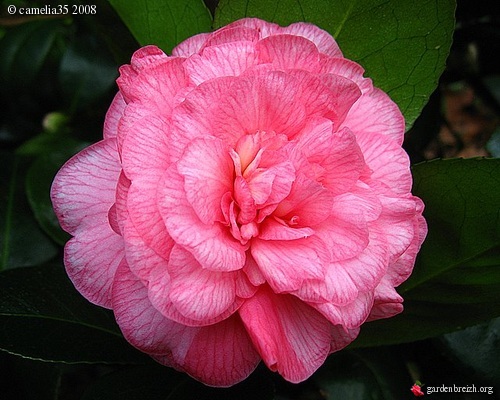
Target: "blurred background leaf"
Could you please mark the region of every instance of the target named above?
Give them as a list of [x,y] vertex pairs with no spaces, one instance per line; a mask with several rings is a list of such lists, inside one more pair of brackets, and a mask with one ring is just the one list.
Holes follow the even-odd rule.
[[283,25],[299,21],[311,22],[326,30],[335,37],[345,57],[358,62],[365,68],[367,77],[372,78],[376,86],[387,92],[399,106],[405,116],[407,128],[411,127],[437,85],[438,80],[445,67],[445,63],[451,44],[454,25],[455,0],[424,1],[414,2],[395,0],[320,0],[316,1],[300,0],[285,0],[278,2],[270,2],[266,0],[221,0],[215,14],[215,27],[217,28],[244,16],[257,17]]
[[126,24],[137,40],[142,45],[155,44],[167,53],[171,52],[172,48],[185,39],[201,32],[210,32],[212,23],[212,18],[208,9],[201,0],[108,0],[112,5]]

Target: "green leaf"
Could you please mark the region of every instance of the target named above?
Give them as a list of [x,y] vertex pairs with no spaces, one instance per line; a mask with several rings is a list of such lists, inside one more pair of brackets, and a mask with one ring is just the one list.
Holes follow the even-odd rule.
[[422,198],[426,206],[424,215],[428,223],[429,232],[420,252],[412,275],[398,290],[405,299],[405,309],[403,313],[387,320],[371,322],[364,325],[355,346],[379,345],[414,341],[450,332],[500,316],[500,190],[500,159],[457,159],[453,160],[438,160],[416,165],[413,169],[414,181],[413,193]]
[[445,66],[445,62],[451,45],[454,22],[455,1],[451,0],[430,0],[415,2],[395,0],[284,0],[277,2],[271,2],[267,0],[221,0],[215,14],[215,27],[220,27],[235,20],[245,17],[257,17],[283,25],[299,21],[311,22],[328,31],[335,37],[346,58],[351,59],[359,63],[365,68],[367,76],[373,79],[375,85],[388,93],[399,106],[405,116],[407,127],[411,126],[432,93]]
[[138,1],[126,0],[109,0],[138,42],[142,45],[154,44],[161,48],[168,53],[178,44],[189,37],[202,32],[207,32],[211,30],[212,19],[210,13],[204,4],[202,0],[142,0]]
[[391,348],[348,350],[330,355],[326,362],[312,377],[313,381],[317,384],[326,400],[346,399],[355,400],[395,400],[406,398],[411,380],[403,360],[399,358],[397,353]]
[[146,362],[149,358],[131,347],[122,336],[115,322],[112,312],[91,304],[78,294],[67,277],[62,266],[57,265],[7,270],[0,274],[0,349],[23,357],[55,362],[78,363],[116,363],[121,364]]
[[28,203],[24,189],[25,176],[28,166],[28,161],[21,157],[6,151],[0,151],[0,157],[2,161],[2,168],[0,168],[0,270],[11,268],[37,265],[45,262],[56,256],[58,249],[42,231],[35,220]]
[[444,335],[441,339],[445,351],[450,357],[456,366],[462,369],[467,376],[472,376],[477,380],[489,382],[500,382],[500,363],[497,362],[500,358],[500,317],[486,323],[464,329],[464,330]]
[[242,400],[270,400],[274,399],[274,387],[271,381],[265,376],[255,373],[241,383],[229,388],[214,388],[208,387],[190,378],[186,375],[177,372],[170,368],[157,365],[150,365],[125,369],[105,376],[99,380],[87,390],[81,400],[164,400],[168,399],[185,400],[231,400],[235,399]]

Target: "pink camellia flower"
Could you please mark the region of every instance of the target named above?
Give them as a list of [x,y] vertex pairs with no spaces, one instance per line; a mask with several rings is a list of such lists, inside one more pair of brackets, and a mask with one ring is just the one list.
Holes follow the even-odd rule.
[[366,77],[358,64],[344,58],[332,36],[312,24],[296,23],[284,28],[258,19],[243,19],[208,34],[201,34],[184,41],[168,56],[155,46],[144,46],[132,56],[131,64],[120,67],[119,90],[106,116],[103,140],[74,156],[59,172],[52,186],[52,200],[62,227],[74,237],[65,246],[65,266],[75,286],[90,302],[112,309],[127,341],[159,362],[185,372],[210,386],[229,386],[246,378],[261,360],[292,383],[307,379],[325,360],[327,356],[354,341],[364,321],[390,317],[402,311],[402,299],[394,289],[410,275],[418,251],[426,233],[422,202],[410,193],[412,182],[408,157],[402,149],[404,120],[396,105]]

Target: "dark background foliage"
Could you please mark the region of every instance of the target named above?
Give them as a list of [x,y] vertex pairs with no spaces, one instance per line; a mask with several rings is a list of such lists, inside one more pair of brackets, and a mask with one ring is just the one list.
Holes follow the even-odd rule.
[[[61,257],[62,246],[69,237],[59,228],[51,209],[48,189],[57,170],[72,154],[101,137],[104,115],[114,94],[118,67],[127,62],[139,44],[108,1],[79,2],[72,0],[71,5],[96,5],[96,14],[40,17],[8,15],[7,5],[34,7],[65,5],[65,1],[33,1],[13,0],[0,3],[0,271],[0,399],[12,400],[183,399],[411,399],[410,387],[417,379],[428,386],[469,385],[494,387],[494,395],[455,393],[432,394],[435,399],[500,398],[500,319],[490,319],[500,314],[498,259],[500,251],[490,211],[499,205],[499,164],[483,164],[477,159],[437,167],[432,162],[415,167],[415,192],[428,200],[431,241],[417,263],[415,277],[401,288],[407,302],[406,311],[400,317],[367,325],[351,348],[331,356],[326,364],[307,382],[293,386],[261,366],[247,381],[230,389],[209,389],[179,373],[159,366],[123,342],[111,313],[89,304],[74,290],[64,273]],[[498,155],[499,84],[493,79],[499,75],[497,56],[500,52],[500,15],[497,1],[459,0],[457,12],[457,26],[447,68],[423,112],[408,133],[405,145],[414,163],[440,157]],[[476,224],[470,226],[465,246],[457,237],[442,235],[442,231],[458,232],[456,214],[466,215],[459,204],[464,195],[478,199],[466,209]],[[439,276],[422,288],[417,285],[429,278],[425,271],[429,264]],[[442,198],[434,193],[446,193],[452,206],[441,210]],[[206,1],[213,15],[218,1]],[[491,241],[485,240],[484,229],[491,229]],[[438,169],[442,180],[430,179]],[[484,191],[486,181],[491,183],[491,191]],[[428,260],[439,253],[441,258]]]

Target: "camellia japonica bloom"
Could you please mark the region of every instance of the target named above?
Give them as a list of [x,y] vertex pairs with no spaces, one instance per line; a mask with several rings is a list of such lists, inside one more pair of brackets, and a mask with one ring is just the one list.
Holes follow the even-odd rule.
[[157,46],[144,46],[133,55],[131,64],[120,67],[119,90],[105,118],[103,140],[81,151],[64,165],[55,178],[50,195],[61,226],[74,237],[65,246],[65,266],[75,286],[89,301],[112,310],[127,341],[159,362],[185,372],[208,385],[230,386],[246,378],[261,361],[292,383],[306,380],[325,360],[327,356],[354,341],[364,321],[390,317],[402,311],[402,299],[394,289],[410,275],[418,251],[427,231],[422,215],[423,203],[410,193],[412,182],[408,158],[401,146],[405,125],[398,107],[364,75],[363,67],[345,58],[331,35],[313,25],[302,22],[283,27],[257,19],[241,19],[212,33],[200,34],[180,43],[168,57]]

